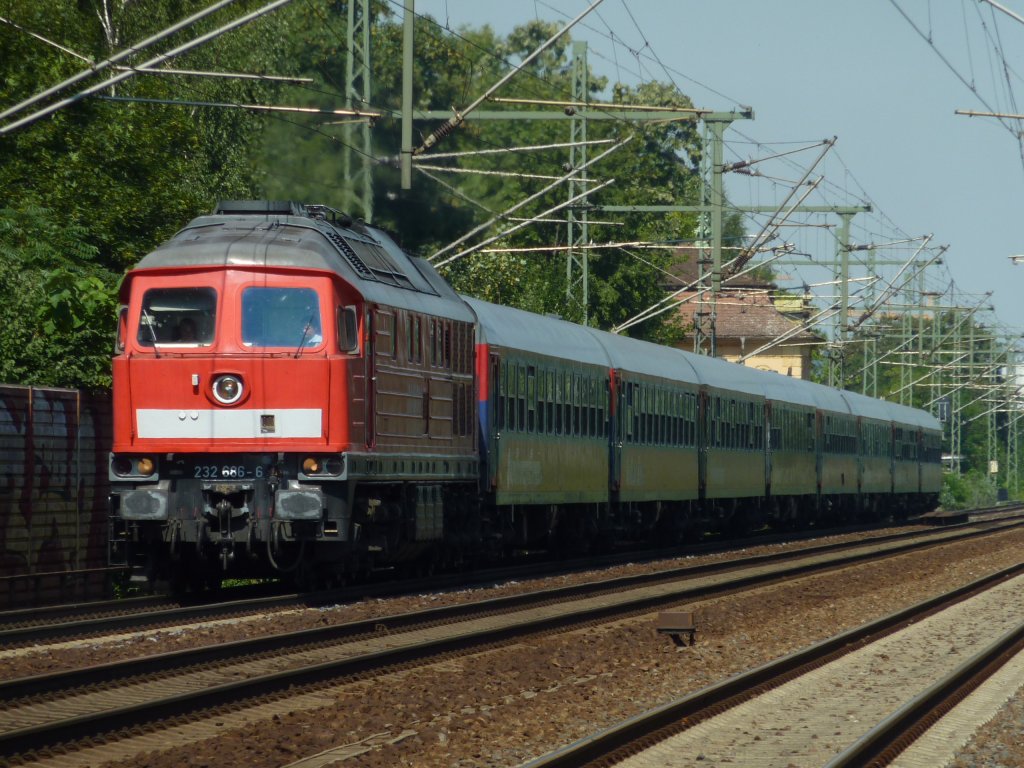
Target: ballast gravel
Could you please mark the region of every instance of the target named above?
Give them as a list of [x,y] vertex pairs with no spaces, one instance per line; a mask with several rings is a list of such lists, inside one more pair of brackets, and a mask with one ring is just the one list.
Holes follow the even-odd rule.
[[[330,690],[333,703],[307,708],[299,703],[264,720],[244,722],[244,718],[223,718],[242,724],[224,728],[213,738],[191,741],[183,727],[177,740],[158,750],[150,738],[142,752],[115,764],[119,768],[203,766],[251,768],[326,765],[367,768],[402,766],[513,766],[665,702],[839,632],[1019,562],[1024,533],[1012,532],[937,548],[682,606],[697,613],[697,645],[679,649],[653,631],[653,614],[532,639],[502,648]],[[1024,711],[1015,698],[961,754],[959,766],[1024,766]],[[343,606],[332,612],[309,611],[265,619],[277,631],[322,621],[348,621],[365,612]],[[202,642],[218,642],[231,636],[226,628],[204,628]],[[381,614],[413,608],[405,598],[381,602]],[[246,622],[232,631],[253,632],[255,625]],[[95,651],[107,661],[114,653],[109,647]],[[71,755],[62,757],[60,765],[75,765]]]

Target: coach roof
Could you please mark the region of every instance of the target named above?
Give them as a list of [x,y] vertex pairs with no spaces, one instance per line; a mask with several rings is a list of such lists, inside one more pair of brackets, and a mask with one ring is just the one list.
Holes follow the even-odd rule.
[[590,329],[560,319],[486,302],[467,296],[461,296],[479,320],[480,342],[511,350],[521,350],[566,361],[597,365],[607,368],[610,364],[608,356],[602,346],[593,336]]

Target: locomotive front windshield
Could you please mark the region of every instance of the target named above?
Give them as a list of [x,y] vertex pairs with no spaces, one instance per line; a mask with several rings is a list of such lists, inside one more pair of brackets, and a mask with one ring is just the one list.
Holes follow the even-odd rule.
[[189,288],[156,288],[145,291],[138,325],[137,342],[143,346],[168,345],[202,346],[211,344],[214,339],[217,297],[215,290],[211,288],[193,287]]
[[242,292],[242,340],[245,345],[255,347],[274,347],[299,348],[319,345],[322,340],[322,330],[319,298],[313,289],[300,287],[280,287],[250,286]]

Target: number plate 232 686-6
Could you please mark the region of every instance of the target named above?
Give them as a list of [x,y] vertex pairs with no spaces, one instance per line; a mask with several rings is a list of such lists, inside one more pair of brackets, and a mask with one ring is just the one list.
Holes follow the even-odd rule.
[[193,478],[207,480],[255,479],[264,477],[265,467],[261,465],[253,467],[247,467],[243,465],[224,465],[205,464],[193,466]]

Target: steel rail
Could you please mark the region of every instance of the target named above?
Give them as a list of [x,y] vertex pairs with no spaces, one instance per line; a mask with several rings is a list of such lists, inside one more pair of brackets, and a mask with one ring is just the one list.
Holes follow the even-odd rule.
[[[155,629],[184,623],[254,615],[273,609],[296,607],[313,607],[408,594],[411,587],[406,582],[366,585],[308,594],[288,593],[185,605],[167,598],[132,598],[128,600],[77,604],[44,609],[36,617],[36,611],[23,610],[0,613],[0,647],[21,647],[60,640],[97,636],[104,633]],[[558,564],[556,570],[548,563],[492,569],[474,574],[451,574],[416,580],[412,589],[417,593],[448,588],[489,585],[505,580],[570,573],[639,561],[635,552]],[[623,577],[607,583],[606,588],[615,589],[662,580],[682,578],[793,558],[798,552],[794,551],[752,556],[702,565],[673,568],[654,573]],[[946,536],[950,532],[987,523],[970,521],[943,525],[934,535],[922,530],[883,535],[860,541],[824,544],[800,549],[800,553],[810,555],[931,535]],[[701,554],[718,554],[730,550],[715,546],[646,553],[645,560]],[[758,544],[792,542],[796,537],[774,536],[756,540]],[[43,617],[49,620],[51,610],[61,620],[42,623]],[[566,593],[573,593],[581,587],[565,587]],[[814,536],[828,535],[823,530]]]
[[[336,680],[354,675],[379,674],[398,665],[418,664],[445,654],[475,652],[530,635],[641,613],[689,599],[758,586],[788,578],[833,570],[863,561],[882,558],[1015,528],[1019,524],[936,540],[899,544],[879,552],[856,552],[752,575],[737,574],[736,578],[705,586],[682,585],[672,590],[642,589],[637,596],[627,596],[618,602],[606,601],[582,610],[563,610],[527,620],[512,621],[502,626],[460,632],[456,630],[442,638],[371,652],[207,687],[200,686],[178,694],[0,732],[0,755],[44,749],[54,744],[146,725],[165,718],[194,714],[215,707],[279,693],[295,686],[326,686]],[[549,605],[575,588],[571,587],[365,621],[152,656],[121,663],[106,664],[69,673],[37,676],[0,684],[0,698],[15,709],[23,697],[38,697],[70,688],[97,685],[110,686],[110,680],[134,678],[141,675],[161,675],[219,661],[279,653],[284,645],[290,650],[344,641],[362,634],[386,632],[393,638],[396,632],[499,613],[526,606]],[[632,581],[632,577],[601,582],[602,591],[609,591],[609,585]],[[597,586],[583,585],[592,597]],[[789,554],[807,560],[806,553]]]
[[[643,551],[621,552],[553,563],[549,559],[468,572],[435,574],[428,578],[409,581],[365,583],[350,587],[310,593],[280,592],[271,587],[269,596],[266,588],[241,588],[228,600],[224,600],[226,589],[214,601],[205,596],[192,596],[185,602],[163,595],[106,600],[0,611],[0,647],[15,647],[94,636],[104,633],[160,628],[194,621],[208,621],[220,617],[233,617],[278,608],[325,605],[428,591],[496,584],[502,581],[550,576],[619,565],[685,556],[718,554],[733,551],[738,541],[725,543],[705,544]],[[758,546],[837,536],[878,529],[871,526],[857,526],[794,532],[780,532],[741,541],[744,546]],[[970,520],[968,516],[1019,509],[1013,506],[974,510],[938,521],[922,516],[921,522],[942,523],[947,530],[979,524],[982,520]],[[870,540],[877,543],[925,535],[919,530],[879,536]],[[815,552],[867,544],[863,542],[825,545],[803,551]],[[757,561],[749,558],[737,560],[738,565]],[[687,568],[667,571],[685,573]]]
[[880,768],[889,764],[914,741],[968,695],[979,687],[1015,656],[1024,650],[1024,623],[982,650],[900,708],[827,764],[825,768]]
[[[522,768],[583,768],[587,766],[610,765],[656,744],[715,714],[722,712],[894,632],[977,594],[1024,572],[1024,563],[1020,563],[959,588],[904,609],[710,686],[648,711],[527,763]],[[868,763],[858,760],[860,753],[845,763],[831,765],[827,768],[860,768]],[[869,742],[865,736],[864,754],[878,746],[884,746],[885,738],[881,733]],[[932,687],[940,690],[941,684]]]
[[[885,529],[873,525],[760,535],[748,539],[617,553],[554,562],[547,559],[475,571],[443,574],[411,580],[371,581],[348,587],[303,593],[282,590],[277,585],[226,589],[218,594],[189,595],[182,599],[163,594],[0,611],[0,647],[17,647],[74,638],[93,637],[106,632],[152,629],[182,623],[253,614],[277,608],[310,607],[430,591],[492,584],[507,580],[559,575],[620,565],[691,556],[728,553],[738,545],[758,546]],[[948,531],[985,522],[976,517],[1023,510],[1024,505],[1003,505],[998,507],[922,515],[917,522],[944,526]],[[920,530],[895,534],[884,534],[870,540],[876,542],[922,535]],[[850,544],[831,544],[824,547],[839,548]],[[805,552],[828,551],[808,547]]]

